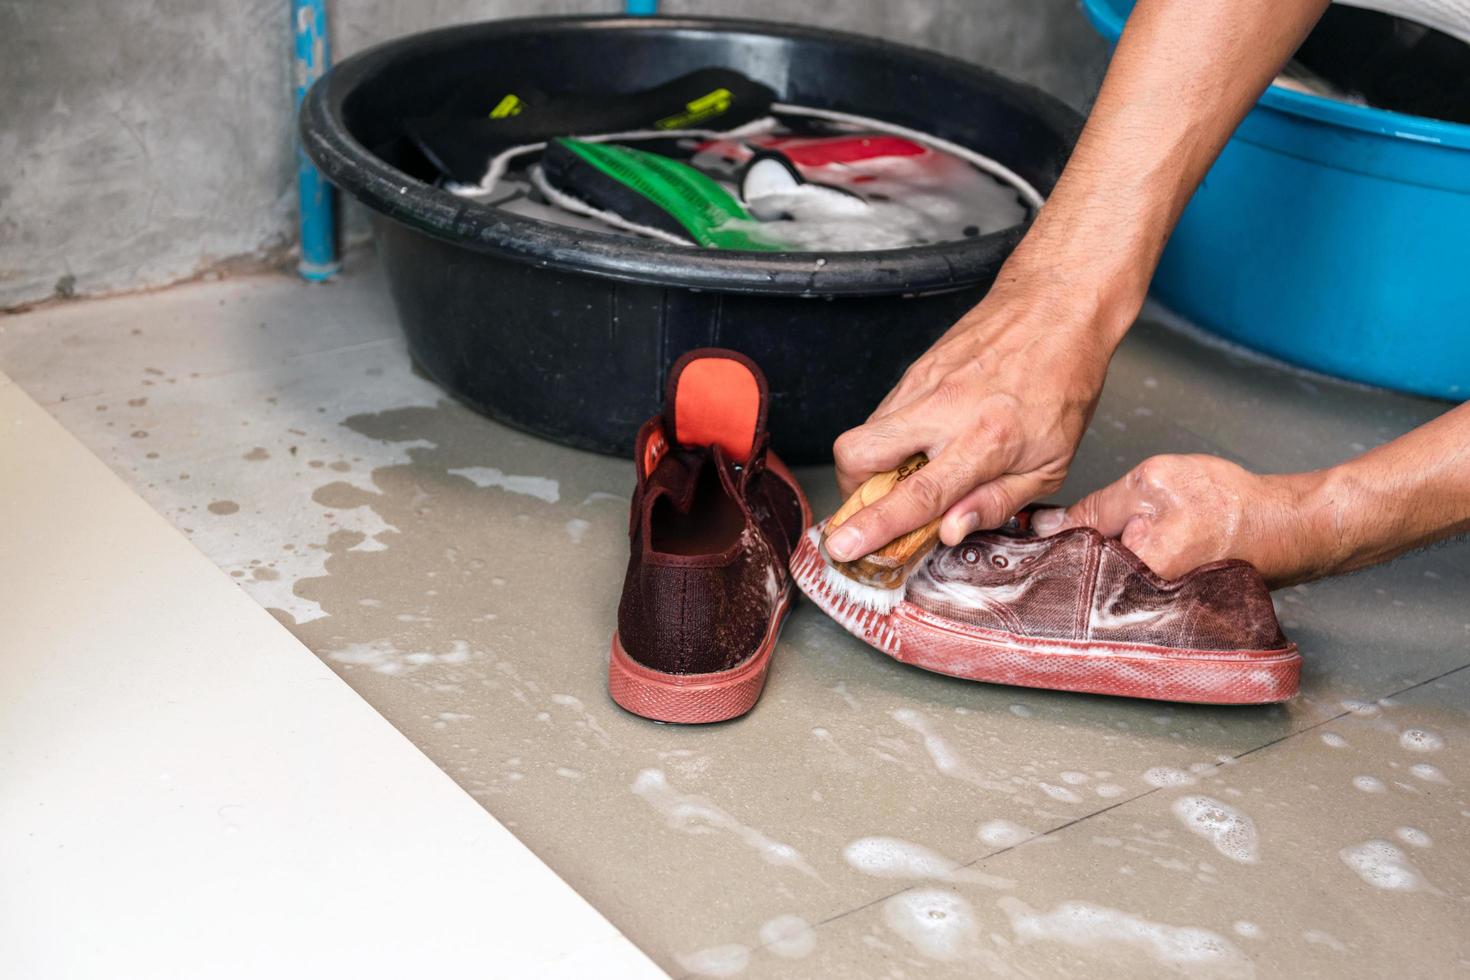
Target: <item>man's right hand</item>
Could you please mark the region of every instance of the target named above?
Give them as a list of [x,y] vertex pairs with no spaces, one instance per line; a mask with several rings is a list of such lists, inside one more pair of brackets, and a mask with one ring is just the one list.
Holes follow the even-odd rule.
[[866,423],[841,435],[834,447],[839,486],[847,495],[872,474],[894,468],[916,451],[929,455],[929,465],[853,517],[826,542],[829,553],[838,560],[856,559],[942,514],[941,540],[953,545],[973,530],[998,526],[1027,503],[1060,487],[1097,400],[1112,352],[1138,307],[1132,297],[1119,304],[1100,301],[1098,294],[1055,282],[1048,269],[1039,274],[1023,270],[1028,259],[1023,245],[986,298],[916,361]]

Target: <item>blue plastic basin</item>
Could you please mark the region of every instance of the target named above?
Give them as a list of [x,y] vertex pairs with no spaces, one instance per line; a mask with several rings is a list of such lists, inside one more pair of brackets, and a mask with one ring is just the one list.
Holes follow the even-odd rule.
[[[1470,126],[1347,104],[1271,86],[1245,118],[1187,207],[1164,253],[1151,287],[1154,295],[1171,308],[1213,332],[1299,365],[1353,380],[1459,401],[1470,397]],[[1108,41],[1116,43],[1133,0],[1082,0],[1091,22]]]

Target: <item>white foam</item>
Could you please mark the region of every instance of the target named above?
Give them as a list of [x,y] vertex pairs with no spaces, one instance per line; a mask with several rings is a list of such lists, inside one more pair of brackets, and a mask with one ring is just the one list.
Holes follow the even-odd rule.
[[1324,732],[1321,736],[1322,742],[1326,745],[1333,748],[1347,748],[1349,744],[1345,738],[1333,732]]
[[1017,824],[1001,819],[996,819],[980,824],[976,834],[982,842],[992,847],[1013,847],[1036,836],[1035,832]]
[[975,883],[997,888],[1011,888],[1015,882],[962,867],[959,863],[918,844],[892,837],[874,836],[854,840],[844,848],[844,857],[848,864],[856,870],[874,877],[901,879],[930,879],[942,881]]
[[1034,712],[1028,706],[1021,704],[1011,704],[1008,709],[1013,715],[1023,718],[1029,718],[1034,716]]
[[1156,962],[1169,967],[1227,966],[1247,973],[1252,968],[1249,959],[1231,942],[1217,933],[1198,927],[1166,925],[1125,912],[1081,901],[1064,902],[1048,913],[1037,912],[1018,899],[1006,897],[998,903],[1010,920],[1013,931],[1021,942],[1047,941],[1082,947],[1111,943],[1124,944],[1143,951]]
[[808,922],[799,916],[787,914],[775,917],[765,922],[759,929],[759,936],[764,948],[778,956],[789,959],[803,958],[815,950],[817,939],[816,933]]
[[1058,775],[1062,782],[1068,785],[1079,785],[1088,782],[1090,778],[1087,774],[1081,772],[1071,771],[1063,771]]
[[1427,782],[1449,785],[1449,781],[1438,767],[1427,763],[1418,763],[1410,766],[1410,772],[1417,778]]
[[454,640],[446,652],[400,650],[389,640],[378,640],[365,643],[355,643],[324,653],[329,660],[351,667],[366,667],[374,672],[390,676],[410,674],[428,666],[439,665],[455,665],[469,662],[476,653],[464,641]]
[[1122,786],[1112,783],[1099,783],[1094,788],[1094,792],[1100,797],[1106,799],[1111,799],[1123,795],[1126,791]]
[[559,499],[559,481],[542,476],[507,474],[494,467],[467,467],[447,470],[448,474],[463,476],[479,488],[497,487],[510,492],[533,497],[548,503],[557,503]]
[[1394,891],[1416,891],[1426,888],[1427,884],[1419,871],[1398,847],[1382,839],[1375,839],[1339,850],[1339,855],[1345,864],[1357,873],[1362,880],[1376,888]]
[[942,961],[953,961],[971,957],[979,951],[980,934],[977,917],[971,905],[962,897],[941,889],[926,888],[907,891],[889,898],[883,905],[884,924],[913,945],[924,957]]
[[1438,734],[1424,729],[1411,728],[1404,731],[1400,737],[1400,745],[1407,750],[1419,752],[1431,752],[1441,750],[1444,746],[1444,741]]
[[1416,828],[1404,826],[1396,829],[1395,834],[1399,840],[1414,847],[1421,848],[1427,848],[1432,846],[1432,840],[1427,833]]
[[1175,801],[1172,807],[1175,816],[1192,832],[1210,841],[1219,853],[1238,863],[1253,864],[1259,861],[1259,840],[1254,823],[1247,815],[1220,801],[1204,796],[1184,796]]
[[1233,929],[1235,933],[1243,937],[1250,938],[1261,938],[1263,932],[1257,924],[1244,920],[1240,920],[1233,923]]
[[658,769],[645,769],[638,774],[632,786],[632,791],[665,816],[668,827],[682,832],[697,835],[721,832],[730,834],[758,853],[762,860],[773,865],[792,868],[812,877],[818,877],[797,849],[788,844],[774,840],[757,830],[747,826],[706,798],[680,793],[670,785],[664,772]]
[[1197,783],[1197,778],[1192,774],[1170,767],[1156,767],[1148,770],[1143,774],[1143,779],[1152,786],[1161,788],[1166,787],[1191,786]]
[[1367,775],[1360,775],[1353,778],[1353,786],[1363,792],[1373,794],[1378,794],[1386,792],[1386,788],[1383,782],[1375,777]]
[[574,544],[580,544],[586,532],[591,526],[590,522],[580,518],[572,518],[567,521],[565,525],[565,529],[569,537]]
[[1046,795],[1055,800],[1068,803],[1079,803],[1082,799],[1077,792],[1062,786],[1058,786],[1044,782],[1038,782],[1038,786]]
[[749,965],[750,951],[746,946],[738,944],[727,944],[704,949],[693,953],[676,956],[676,960],[683,969],[699,976],[722,978],[735,976],[745,971]]
[[1015,786],[989,778],[970,767],[965,761],[934,729],[928,720],[915,709],[897,709],[889,715],[897,722],[922,736],[924,746],[935,767],[941,774],[991,791],[1012,794],[1017,791]]
[[1357,716],[1366,718],[1375,717],[1381,714],[1381,708],[1375,703],[1358,699],[1348,699],[1341,702],[1341,706],[1346,710]]

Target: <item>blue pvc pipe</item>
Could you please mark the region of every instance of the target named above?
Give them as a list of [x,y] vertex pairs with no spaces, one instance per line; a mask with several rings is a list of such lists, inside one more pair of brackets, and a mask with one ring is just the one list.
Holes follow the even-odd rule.
[[[333,189],[306,155],[297,136],[296,143],[301,249],[298,273],[308,281],[326,281],[340,269],[336,254],[333,197]],[[298,112],[306,91],[330,66],[330,48],[327,24],[326,0],[292,0],[292,16],[295,41],[294,49],[295,107]]]
[[633,16],[652,16],[658,13],[658,0],[626,0],[625,7],[626,14]]

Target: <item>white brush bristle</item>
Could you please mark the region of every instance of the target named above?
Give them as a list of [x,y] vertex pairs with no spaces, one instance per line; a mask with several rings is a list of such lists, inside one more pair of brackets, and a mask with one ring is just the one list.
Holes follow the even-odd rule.
[[848,601],[881,615],[888,615],[904,600],[906,580],[896,588],[886,589],[855,581],[824,562],[823,567],[823,580],[827,589],[837,595],[844,597]]

